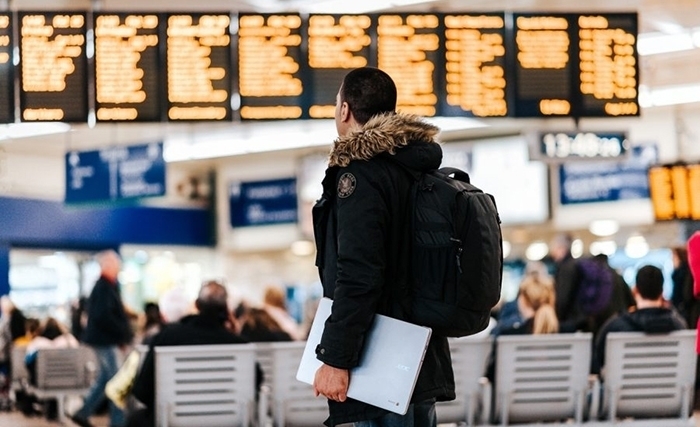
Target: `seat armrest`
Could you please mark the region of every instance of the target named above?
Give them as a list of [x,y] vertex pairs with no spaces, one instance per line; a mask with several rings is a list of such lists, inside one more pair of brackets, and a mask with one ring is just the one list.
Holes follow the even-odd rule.
[[481,409],[478,421],[478,425],[485,425],[491,422],[492,415],[491,411],[492,401],[492,392],[493,388],[491,383],[488,378],[482,376],[479,380],[480,393],[481,399]]
[[588,392],[590,396],[589,402],[590,402],[588,409],[588,420],[591,421],[598,420],[599,416],[601,394],[602,392],[600,378],[595,374],[590,374],[589,377],[589,385]]

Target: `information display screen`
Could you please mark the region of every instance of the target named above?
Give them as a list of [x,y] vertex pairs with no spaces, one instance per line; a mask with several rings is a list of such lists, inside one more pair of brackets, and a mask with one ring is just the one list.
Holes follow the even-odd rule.
[[167,17],[167,41],[166,45],[167,71],[167,94],[168,106],[167,115],[169,120],[227,120],[231,118],[230,98],[231,94],[231,58],[230,15],[223,14],[172,14]]
[[445,37],[445,66],[446,96],[440,98],[445,101],[442,106],[442,115],[470,115],[478,117],[496,117],[508,115],[506,70],[505,21],[503,14],[482,14],[478,15],[460,14],[444,15]]
[[649,169],[649,178],[650,192],[655,218],[659,220],[689,219],[700,220],[700,164],[687,165],[656,166]]
[[405,113],[417,114],[428,117],[436,115],[439,89],[438,84],[442,79],[438,64],[442,63],[440,48],[441,19],[437,14],[387,14],[377,16],[377,61],[378,67],[388,73],[396,83],[398,92],[397,109]]
[[95,65],[95,111],[97,121],[161,121],[160,77],[161,73],[159,50],[159,26],[160,16],[156,14],[144,14],[111,13],[94,15]]
[[639,114],[638,97],[638,67],[636,49],[637,15],[633,14],[597,14],[578,16],[579,59],[579,74],[581,98],[579,116],[622,116]]
[[577,57],[571,35],[573,30],[572,16],[562,14],[514,14],[513,32],[515,55],[515,115],[519,117],[568,116],[572,114],[573,82],[573,63]]
[[[336,94],[344,76],[352,69],[375,65],[390,74],[398,88],[397,110],[422,116],[513,117],[610,117],[638,115],[639,67],[637,49],[638,13],[530,13],[490,12],[334,14],[254,13],[199,13],[95,12],[86,24],[86,12],[0,12],[0,124],[15,120],[85,122],[94,107],[96,121],[221,121],[236,120],[333,118]],[[87,53],[94,49],[94,69],[87,70]]]
[[312,98],[308,113],[311,118],[334,118],[336,94],[345,75],[352,69],[369,65],[371,39],[370,32],[372,21],[370,15],[310,15],[308,22],[308,61]]
[[239,19],[238,42],[238,78],[241,101],[240,115],[242,119],[296,119],[302,116],[302,96],[304,89],[301,66],[303,60],[301,48],[302,42],[302,18],[296,14],[240,14]]
[[14,122],[14,83],[12,53],[12,15],[4,13],[0,15],[0,123],[9,123]]
[[22,121],[48,121],[87,122],[88,108],[87,89],[88,85],[86,48],[86,17],[85,13],[64,12],[19,12],[19,46],[21,59],[19,68],[20,80],[20,108]]

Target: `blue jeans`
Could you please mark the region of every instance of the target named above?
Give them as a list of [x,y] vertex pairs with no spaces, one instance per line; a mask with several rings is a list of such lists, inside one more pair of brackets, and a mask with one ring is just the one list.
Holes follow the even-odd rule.
[[435,408],[435,400],[431,399],[409,405],[407,413],[402,415],[391,413],[379,418],[367,421],[355,422],[353,427],[435,427],[437,423]]
[[[99,367],[97,376],[94,383],[85,398],[82,408],[76,412],[76,416],[86,419],[93,414],[106,398],[105,393],[105,387],[107,382],[115,375],[119,368],[117,360],[118,347],[106,346],[104,347],[92,347],[96,354]],[[121,427],[125,425],[125,419],[124,414],[110,399],[109,406],[110,427]]]

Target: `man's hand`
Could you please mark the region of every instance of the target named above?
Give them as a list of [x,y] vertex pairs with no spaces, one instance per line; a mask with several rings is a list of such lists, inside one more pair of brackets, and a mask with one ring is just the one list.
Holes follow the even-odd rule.
[[349,371],[345,369],[340,369],[324,364],[316,372],[313,386],[315,395],[316,396],[322,395],[331,400],[339,402],[344,402],[347,398],[347,392],[349,384]]

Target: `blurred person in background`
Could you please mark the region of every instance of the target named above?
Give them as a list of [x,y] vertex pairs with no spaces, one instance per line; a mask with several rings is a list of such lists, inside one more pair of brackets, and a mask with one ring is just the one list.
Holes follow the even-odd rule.
[[159,304],[152,302],[147,302],[144,306],[144,323],[142,327],[141,340],[140,340],[142,344],[147,344],[150,339],[161,330],[162,325],[165,323],[161,315]]
[[276,286],[268,286],[265,291],[264,296],[264,309],[275,321],[281,328],[285,332],[294,340],[303,340],[307,337],[297,322],[289,313],[286,306],[286,298],[284,290]]
[[[92,291],[87,304],[87,324],[83,334],[83,341],[94,349],[98,363],[98,374],[80,409],[71,416],[71,420],[82,427],[88,427],[92,426],[88,418],[96,412],[99,407],[106,399],[104,391],[106,383],[113,377],[118,370],[120,355],[132,343],[133,335],[128,317],[120,295],[120,285],[118,281],[118,275],[121,269],[121,260],[118,254],[111,250],[98,253],[96,257],[101,270],[101,274]],[[110,427],[122,427],[125,421],[123,412],[110,401],[109,406]]]
[[[498,334],[501,330],[509,328],[516,324],[520,324],[524,322],[523,317],[519,309],[518,294],[515,299],[504,303],[498,311],[497,316],[497,321],[494,327],[489,331],[493,335]],[[546,264],[540,261],[528,261],[525,267],[523,281],[529,277],[539,280],[546,281],[553,283],[552,278],[548,272]]]
[[[231,313],[228,306],[228,294],[226,288],[220,283],[213,281],[209,281],[202,286],[195,304],[198,313],[187,316],[176,322],[165,325],[161,331],[153,337],[147,354],[132,390],[133,395],[147,407],[137,411],[129,416],[128,427],[149,427],[154,425],[155,419],[155,356],[154,347],[160,346],[223,344],[238,344],[247,342],[229,329],[231,321]],[[262,381],[262,373],[258,368],[257,377],[258,386]]]
[[571,254],[572,236],[568,234],[559,234],[554,237],[550,243],[550,255],[554,263],[554,286],[556,298],[556,312],[561,328],[562,332],[572,331],[576,330],[575,321],[576,314],[574,308],[576,293],[576,286],[578,277],[576,261]]
[[613,332],[643,332],[651,334],[667,333],[672,331],[686,328],[687,324],[674,309],[668,308],[662,294],[664,278],[662,272],[658,267],[647,265],[640,268],[637,273],[633,292],[636,302],[636,310],[613,317],[602,327],[595,341],[595,348],[592,360],[591,374],[600,374],[604,365],[605,349],[607,334]]
[[242,325],[240,334],[245,339],[250,342],[292,341],[292,337],[285,331],[284,331],[271,315],[264,309],[253,307],[246,309],[241,319]]
[[24,336],[26,332],[25,328],[26,318],[6,294],[0,298],[0,405],[5,406],[9,405],[9,392],[11,381],[11,355],[15,340]]
[[672,255],[673,268],[672,277],[673,287],[671,299],[672,304],[686,321],[689,327],[693,327],[697,324],[700,313],[700,301],[694,297],[693,286],[693,276],[691,273],[688,258],[688,248],[679,246],[671,249]]
[[71,302],[70,312],[71,332],[78,340],[82,339],[83,332],[87,323],[87,319],[86,308],[88,299],[84,296],[80,296],[79,298]]
[[[693,279],[693,297],[700,300],[700,231],[695,231],[687,241],[687,257],[690,273]],[[698,320],[696,324],[690,324],[689,327],[697,327],[696,351],[698,355],[698,362],[696,370],[695,391],[695,403],[694,407],[696,410],[700,409],[700,320]]]
[[[518,296],[515,301],[517,308],[517,316],[512,316],[506,324],[498,322],[490,333],[495,337],[502,335],[529,335],[550,334],[559,333],[559,324],[555,310],[555,298],[553,282],[548,275],[543,275],[536,271],[525,275],[520,285]],[[495,376],[496,344],[494,340],[485,376],[493,383]]]

